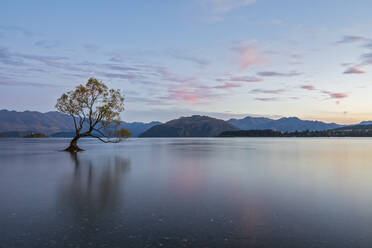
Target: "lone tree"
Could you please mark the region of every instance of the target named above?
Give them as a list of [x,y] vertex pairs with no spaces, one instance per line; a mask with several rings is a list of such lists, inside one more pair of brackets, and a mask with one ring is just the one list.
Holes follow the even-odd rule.
[[123,138],[127,138],[130,136],[130,132],[125,129],[119,129],[120,122],[120,113],[124,111],[124,98],[119,90],[110,89],[103,83],[94,78],[89,78],[88,82],[84,85],[79,85],[73,90],[63,94],[57,101],[56,107],[59,111],[70,115],[73,120],[76,133],[69,146],[69,147],[64,150],[75,153],[83,150],[76,144],[81,137],[91,137],[96,138],[105,143],[115,143],[120,142]]

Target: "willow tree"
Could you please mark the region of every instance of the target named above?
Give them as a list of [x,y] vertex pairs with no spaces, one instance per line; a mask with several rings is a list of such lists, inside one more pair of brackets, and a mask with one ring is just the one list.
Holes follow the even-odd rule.
[[78,145],[78,139],[85,137],[93,137],[105,143],[115,143],[120,142],[122,138],[126,138],[130,136],[130,132],[125,129],[119,129],[120,123],[120,113],[124,111],[124,98],[121,93],[120,90],[110,89],[103,83],[94,78],[89,78],[88,82],[84,85],[79,85],[73,90],[63,94],[57,101],[56,107],[59,111],[70,115],[73,121],[75,130],[75,136],[71,141],[69,146],[64,150],[75,153],[83,150]]

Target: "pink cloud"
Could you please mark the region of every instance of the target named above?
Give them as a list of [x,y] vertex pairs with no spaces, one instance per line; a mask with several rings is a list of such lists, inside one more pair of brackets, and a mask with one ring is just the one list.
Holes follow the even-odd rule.
[[243,46],[245,47],[240,47],[234,48],[232,49],[238,52],[238,53],[240,64],[240,70],[242,71],[253,65],[260,64],[264,63],[268,61],[266,57],[261,53],[257,47],[253,46]]
[[188,102],[195,103],[200,101],[200,91],[198,90],[189,90],[188,88],[182,87],[171,87],[169,90],[170,95],[166,98],[173,100],[178,100]]
[[329,95],[333,98],[340,99],[348,97],[348,95],[344,93],[330,93]]
[[200,88],[194,88],[186,87],[178,85],[173,85],[168,88],[168,95],[164,97],[159,97],[163,100],[180,101],[196,104],[204,104],[209,102],[210,100],[218,98],[221,95],[211,93],[210,88],[201,86],[198,87]]
[[336,93],[325,90],[321,91],[321,92],[328,95],[332,98],[336,99],[340,99],[348,97],[349,96],[345,93]]
[[300,87],[303,89],[310,90],[315,90],[315,87],[312,85],[304,85]]
[[[348,94],[344,93],[333,92],[326,90],[318,90],[312,85],[304,85],[300,87],[303,89],[310,90],[312,91],[317,90],[317,91],[327,95],[331,98],[333,99],[340,99],[347,98],[348,96]],[[336,104],[337,103],[338,104],[340,103],[339,100],[337,100]]]
[[345,72],[344,70],[344,74],[362,74],[366,73],[366,72],[359,69],[355,67],[352,67],[348,68]]

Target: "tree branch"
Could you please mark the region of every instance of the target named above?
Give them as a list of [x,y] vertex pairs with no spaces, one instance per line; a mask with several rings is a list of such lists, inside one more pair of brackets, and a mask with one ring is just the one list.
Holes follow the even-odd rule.
[[93,131],[95,131],[99,133],[101,135],[106,138],[111,138],[109,137],[101,131],[99,129],[93,128]]
[[118,143],[122,140],[118,138],[114,140],[110,140],[108,137],[107,140],[102,139],[101,137],[90,134],[91,137],[99,139],[101,142],[106,143]]
[[74,115],[72,114],[69,115],[73,118],[73,119],[75,130],[78,131],[76,120]]

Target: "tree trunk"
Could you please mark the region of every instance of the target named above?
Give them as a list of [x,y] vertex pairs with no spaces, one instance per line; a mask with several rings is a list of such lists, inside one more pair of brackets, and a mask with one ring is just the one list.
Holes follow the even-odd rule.
[[74,137],[71,141],[69,147],[64,150],[72,153],[76,153],[80,151],[83,151],[83,149],[79,148],[77,144],[77,142],[80,138],[81,137],[77,135],[77,136]]

